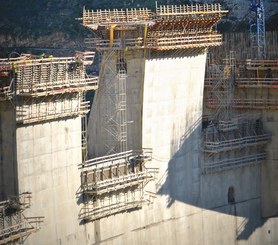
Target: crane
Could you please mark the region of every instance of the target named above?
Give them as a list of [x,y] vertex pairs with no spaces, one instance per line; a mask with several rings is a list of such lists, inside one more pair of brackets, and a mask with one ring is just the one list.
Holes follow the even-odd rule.
[[265,12],[263,4],[263,0],[250,0],[251,4],[249,9],[250,13],[249,21],[250,35],[250,41],[252,53],[253,58],[252,56],[251,58],[260,59],[264,59],[265,57],[266,45],[265,22]]

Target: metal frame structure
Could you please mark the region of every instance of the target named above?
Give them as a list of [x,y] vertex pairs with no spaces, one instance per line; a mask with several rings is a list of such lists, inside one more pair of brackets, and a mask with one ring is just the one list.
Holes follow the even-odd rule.
[[249,20],[250,30],[250,41],[252,52],[252,57],[250,58],[257,59],[261,59],[265,58],[266,47],[266,43],[265,22],[265,12],[263,2],[263,0],[249,0],[251,1],[250,8],[250,16]]
[[88,90],[97,89],[98,85],[98,77],[87,77],[85,71],[85,66],[91,64],[95,54],[92,52],[79,53],[74,57],[66,57],[58,58],[54,57],[42,59],[38,57],[33,57],[30,55],[23,55],[17,58],[5,59],[0,59],[0,70],[2,73],[0,80],[0,100],[11,100],[16,109],[16,119],[18,124],[22,124],[37,123],[43,121],[75,116],[84,115],[89,112],[89,103],[84,100],[84,93]]
[[271,139],[271,135],[264,132],[261,121],[258,119],[243,118],[245,117],[241,118],[234,118],[229,121],[220,121],[216,124],[207,127],[204,131],[203,145],[204,159],[202,166],[202,173],[205,174],[214,173],[220,171],[225,171],[240,167],[249,166],[261,163],[266,159],[266,155],[264,147]]
[[144,191],[144,186],[150,181],[155,179],[158,169],[145,167],[145,163],[152,160],[152,149],[144,149],[140,151],[128,151],[96,158],[84,162],[80,165],[81,173],[81,188],[85,197],[85,204],[80,213],[80,218],[87,222],[102,218],[120,212],[128,211],[132,209],[141,208],[143,203],[147,203],[150,197]]
[[[223,98],[212,92],[221,90],[224,93],[227,89],[227,85],[224,89],[223,83],[219,83],[219,79],[214,76],[214,77],[208,72],[208,76],[205,81],[205,86],[209,92],[211,96],[208,96],[207,103],[208,108],[217,110],[221,110],[227,111],[227,107],[230,107],[230,109],[241,109],[264,110],[278,110],[278,99],[274,96],[268,96],[268,98],[243,98],[234,94],[241,89],[247,89],[251,88],[256,89],[274,89],[278,88],[278,83],[277,79],[278,75],[278,64],[277,60],[252,60],[248,59],[242,64],[239,63],[235,65],[238,67],[233,76],[234,84],[234,91],[231,98],[229,97],[223,97]],[[210,66],[209,70],[210,69],[219,70],[221,67],[221,65],[217,65],[215,66]]]
[[[83,26],[95,33],[96,38],[86,39],[86,43],[100,52],[102,57],[102,65],[100,73],[100,83],[105,79],[101,92],[105,98],[104,121],[103,129],[107,138],[105,142],[107,150],[107,155],[102,157],[84,161],[81,166],[81,185],[82,191],[85,196],[85,205],[80,214],[80,218],[86,221],[92,221],[113,214],[141,207],[149,199],[144,187],[149,181],[154,180],[157,170],[145,167],[145,163],[151,160],[151,150],[142,149],[138,151],[128,149],[127,134],[127,117],[126,90],[128,74],[127,65],[127,55],[133,50],[142,50],[145,58],[147,51],[157,52],[187,50],[203,50],[211,46],[219,46],[222,41],[221,35],[213,30],[214,25],[228,12],[221,9],[220,4],[188,5],[156,6],[156,12],[146,8],[119,10],[100,10],[92,11],[83,9],[83,17],[81,18]],[[108,78],[103,77],[109,73]]]
[[[271,135],[264,132],[259,116],[254,116],[250,115],[240,118],[235,118],[235,110],[247,109],[256,110],[267,109],[278,110],[278,102],[275,97],[271,98],[250,98],[251,93],[256,93],[256,88],[265,89],[277,88],[276,80],[277,74],[277,60],[247,60],[243,63],[232,58],[231,57],[220,64],[208,63],[205,82],[206,94],[206,105],[208,109],[213,109],[211,120],[212,124],[207,126],[203,131],[204,135],[203,143],[204,159],[202,166],[202,171],[204,174],[233,169],[234,168],[262,163],[266,160],[265,146],[271,139]],[[248,98],[242,98],[240,90],[252,88],[248,93]]]
[[0,244],[6,244],[23,243],[27,238],[31,234],[39,230],[40,229],[40,225],[43,221],[44,217],[25,217],[23,213],[25,209],[30,207],[31,193],[24,193],[16,197],[10,197],[8,200],[0,202]]

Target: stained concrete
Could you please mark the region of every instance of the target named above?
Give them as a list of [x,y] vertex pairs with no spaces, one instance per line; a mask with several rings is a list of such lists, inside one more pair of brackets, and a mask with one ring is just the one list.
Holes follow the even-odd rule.
[[2,101],[0,104],[0,200],[6,200],[9,195],[13,196],[18,195],[18,176],[16,157],[16,152],[17,148],[16,141],[16,132],[15,111],[13,106],[10,101]]

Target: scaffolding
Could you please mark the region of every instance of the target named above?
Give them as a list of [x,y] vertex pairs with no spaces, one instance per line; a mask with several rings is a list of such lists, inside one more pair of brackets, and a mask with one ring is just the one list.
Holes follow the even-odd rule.
[[[218,77],[208,72],[205,82],[205,86],[208,92],[207,104],[207,108],[219,110],[219,107],[226,111],[228,106],[233,109],[267,110],[278,110],[278,101],[276,96],[270,96],[270,93],[265,99],[265,91],[278,88],[278,64],[277,60],[253,60],[247,59],[245,62],[237,61],[234,67],[234,74],[228,76],[233,79],[234,88],[232,93],[232,97],[224,96],[220,96],[214,91],[220,91],[223,95],[229,91],[223,79],[224,75],[220,73]],[[242,98],[240,95],[242,89],[248,89],[249,98]],[[221,70],[221,65],[210,65],[208,71],[215,70]],[[254,99],[249,97],[254,93]],[[260,90],[249,90],[251,89],[262,89]]]
[[151,196],[146,196],[142,188],[129,188],[122,192],[115,192],[109,196],[102,196],[97,198],[94,202],[90,202],[81,209],[80,214],[80,219],[84,220],[84,222],[89,222],[120,213],[126,212],[142,208],[143,204],[148,204],[152,202]]
[[212,108],[216,110],[212,113],[213,117],[213,120],[220,120],[224,121],[225,120],[229,121],[231,117],[232,111],[234,86],[235,82],[234,80],[235,76],[235,63],[234,52],[230,52],[229,56],[223,60],[223,64],[219,65],[211,64],[207,61],[205,83],[205,88],[207,88],[207,94],[208,100],[207,107],[211,109],[211,101],[215,100],[219,102]]
[[145,163],[152,160],[152,149],[143,149],[139,151],[133,150],[91,159],[85,162],[80,165],[81,173],[81,186],[83,193],[86,197],[85,205],[80,214],[80,218],[86,221],[92,221],[116,213],[131,210],[129,209],[141,208],[143,203],[147,203],[148,199],[146,194],[144,191],[144,186],[150,181],[154,180],[158,171],[158,168],[149,168],[145,167]]
[[36,57],[29,55],[23,55],[17,58],[0,59],[0,70],[2,75],[0,78],[0,94],[1,100],[11,100],[15,106],[16,110],[16,119],[18,124],[26,124],[67,117],[75,117],[81,115],[85,115],[89,110],[89,102],[84,101],[84,93],[89,90],[95,90],[98,86],[98,77],[94,76],[87,76],[85,69],[87,65],[91,64],[94,57],[94,52],[86,52],[82,53],[78,52],[75,57],[50,57],[46,58]]
[[96,48],[100,50],[117,49],[121,49],[122,40],[114,36],[120,29],[134,33],[125,39],[125,47],[131,49],[169,50],[179,49],[206,48],[212,46],[219,46],[222,42],[222,38],[220,34],[212,30],[213,26],[229,11],[222,10],[220,4],[205,4],[203,5],[197,4],[195,5],[182,5],[156,6],[156,11],[152,12],[148,9],[105,10],[89,11],[84,8],[82,20],[85,27],[99,32],[100,38],[89,39],[87,42],[92,44]]
[[255,165],[263,162],[266,158],[264,147],[271,139],[271,135],[264,132],[262,123],[260,119],[243,118],[237,119],[235,118],[228,122],[226,121],[220,121],[216,124],[208,126],[204,131],[203,137],[203,143],[204,161],[202,165],[202,173],[205,174],[221,171],[225,171],[240,167]]
[[100,81],[104,80],[101,87],[102,93],[105,98],[105,104],[102,111],[104,120],[102,127],[104,138],[104,143],[107,151],[106,156],[90,159],[81,163],[81,188],[85,197],[84,206],[80,214],[80,218],[86,221],[91,221],[117,213],[139,208],[145,203],[149,203],[144,186],[150,181],[154,180],[157,172],[157,168],[146,168],[145,163],[152,160],[152,153],[151,149],[134,150],[129,148],[127,133],[127,125],[133,118],[127,118],[127,93],[126,88],[128,80],[128,58],[133,50],[141,50],[142,57],[146,58],[147,50],[155,52],[169,50],[204,50],[208,47],[221,45],[221,35],[212,29],[215,25],[227,11],[221,9],[220,4],[207,4],[203,5],[157,6],[155,13],[146,8],[119,10],[102,10],[90,11],[83,8],[83,17],[81,18],[83,26],[93,31],[96,37],[91,39],[86,39],[86,43],[101,53],[102,60],[100,74]]
[[[277,62],[272,60],[247,60],[243,62],[235,59],[231,53],[229,58],[218,64],[211,60],[207,63],[207,68],[205,81],[206,95],[206,107],[214,110],[210,113],[212,116],[205,125],[203,132],[203,146],[204,158],[202,166],[202,173],[207,174],[221,171],[225,171],[240,167],[250,166],[262,163],[266,160],[265,146],[271,139],[271,135],[265,132],[259,115],[254,114],[237,117],[238,113],[236,110],[258,110],[267,109],[278,110],[278,102],[276,98],[271,98],[268,93],[266,93],[267,89],[276,88],[277,72],[276,70]],[[249,89],[242,93],[241,89]],[[268,98],[264,98],[264,94],[268,94]],[[248,97],[241,98],[243,94]],[[251,97],[254,93],[254,98]]]
[[25,209],[30,207],[31,193],[24,193],[16,197],[10,197],[8,200],[0,202],[0,244],[13,244],[18,243],[22,244],[27,238],[30,234],[39,230],[40,226],[43,221],[44,217],[27,217],[22,213]]

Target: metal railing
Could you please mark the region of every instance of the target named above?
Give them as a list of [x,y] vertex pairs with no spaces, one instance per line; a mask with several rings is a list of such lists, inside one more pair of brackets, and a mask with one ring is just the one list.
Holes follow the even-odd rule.
[[78,116],[87,114],[89,111],[90,106],[90,102],[88,101],[79,102],[74,106],[70,104],[65,108],[59,108],[58,103],[55,107],[55,102],[54,100],[53,105],[52,105],[45,103],[34,104],[37,106],[35,107],[31,105],[26,105],[18,106],[16,109],[16,119],[17,123],[20,123],[25,124],[39,122],[48,120],[52,120],[60,118],[71,117],[76,117]]
[[240,88],[278,88],[278,79],[276,78],[237,78],[236,81],[236,86]]
[[114,154],[104,156],[91,159],[88,160],[79,165],[79,168],[87,171],[98,168],[109,167],[113,165],[116,165],[120,163],[126,163],[124,162],[129,161],[132,159],[141,159],[145,161],[148,161],[152,159],[152,149],[150,148],[144,148],[141,150],[131,150]]
[[229,105],[231,108],[244,109],[255,109],[259,110],[264,109],[277,110],[278,108],[278,100],[276,99],[244,99],[234,98],[228,101],[229,100],[222,100],[224,101],[214,98],[209,98],[207,101],[207,107],[212,109],[215,108],[219,107],[224,106],[224,107]]
[[152,11],[146,8],[135,9],[117,10],[118,9],[110,10],[98,10],[94,11],[86,10],[84,7],[83,12],[83,17],[81,18],[83,21],[83,25],[85,26],[96,25],[104,25],[116,23],[144,23],[150,21],[152,18]]
[[255,60],[247,59],[246,62],[246,69],[251,70],[262,70],[273,69],[278,70],[278,60]]
[[225,13],[229,12],[221,9],[221,5],[219,4],[197,4],[193,5],[167,5],[157,6],[156,9],[156,15],[159,16],[171,16],[184,15],[201,14],[206,14]]
[[260,153],[258,154],[242,156],[242,157],[228,159],[216,162],[209,163],[205,163],[202,168],[202,170],[204,174],[208,173],[212,173],[221,171],[231,169],[238,167],[242,167],[244,166],[258,164],[263,162],[266,158],[266,153]]
[[101,180],[97,181],[88,181],[86,178],[88,173],[82,173],[81,179],[83,180],[81,187],[85,193],[92,194],[100,195],[105,193],[109,193],[109,192],[127,188],[127,187],[136,186],[140,184],[148,182],[155,179],[157,174],[158,170],[157,168],[145,168],[145,170],[134,173],[128,173],[128,174],[112,178],[107,179],[102,181]]
[[222,140],[216,141],[204,141],[204,151],[207,152],[218,152],[230,150],[234,149],[239,148],[256,145],[260,145],[265,144],[270,141],[271,137],[271,135],[267,134],[261,134],[263,135],[246,136],[244,137],[220,141]]

